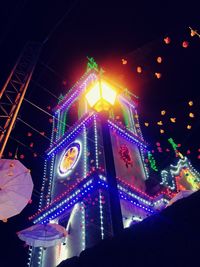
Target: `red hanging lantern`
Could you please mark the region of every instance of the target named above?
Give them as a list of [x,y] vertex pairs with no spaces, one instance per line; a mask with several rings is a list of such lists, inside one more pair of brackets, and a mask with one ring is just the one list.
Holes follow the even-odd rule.
[[185,48],[187,48],[189,46],[189,42],[187,41],[183,41],[182,43],[182,47]]
[[29,146],[32,147],[33,147],[34,143],[32,141]]
[[164,40],[165,44],[170,44],[171,40],[170,37],[165,37]]

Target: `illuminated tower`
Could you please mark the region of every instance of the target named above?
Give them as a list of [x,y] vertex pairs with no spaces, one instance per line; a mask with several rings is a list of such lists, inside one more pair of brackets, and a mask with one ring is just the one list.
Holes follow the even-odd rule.
[[102,239],[112,236],[120,231],[122,227],[127,227],[152,214],[155,210],[167,205],[167,196],[160,195],[154,198],[149,196],[145,193],[145,181],[148,177],[148,171],[145,165],[145,153],[147,153],[147,145],[143,138],[139,124],[138,116],[136,107],[137,97],[132,95],[132,100],[127,89],[123,90],[118,86],[107,79],[98,68],[96,63],[90,58],[87,72],[81,78],[60,101],[55,108],[55,117],[53,122],[51,143],[44,166],[44,172],[39,209],[37,213],[29,218],[35,223],[45,223],[53,221],[63,225],[67,229],[69,234],[64,244],[44,250],[40,248],[30,248],[29,266],[55,267],[60,261],[79,254],[83,250],[96,244]]

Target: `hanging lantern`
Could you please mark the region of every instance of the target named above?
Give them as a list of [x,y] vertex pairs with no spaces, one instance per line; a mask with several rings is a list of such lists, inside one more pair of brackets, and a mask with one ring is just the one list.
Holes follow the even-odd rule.
[[49,123],[53,123],[53,119],[51,118],[49,118]]
[[30,133],[29,131],[27,134],[28,137],[31,137],[32,135],[31,131]]
[[148,124],[150,123],[146,122],[143,124],[147,127],[150,125]]
[[160,143],[158,142],[155,143],[157,144],[155,145],[160,146]]
[[191,125],[187,125],[187,129],[191,129],[193,127]]
[[189,42],[187,41],[183,41],[182,43],[182,47],[185,48],[187,48],[189,46]]
[[36,157],[37,157],[37,153],[33,153],[33,156]]
[[24,159],[25,157],[22,153],[20,156],[20,159]]
[[170,37],[165,37],[164,40],[165,44],[170,44],[171,40]]
[[156,72],[155,75],[157,79],[160,79],[162,75],[161,73]]
[[158,56],[160,57],[157,57],[157,61],[158,63],[162,63],[162,57]]
[[52,108],[49,106],[47,106],[47,109],[50,110]]
[[189,154],[192,152],[189,150],[188,149],[186,153]]
[[165,109],[164,111],[163,109],[161,112],[161,115],[165,115],[166,113]]
[[166,148],[166,152],[170,152],[170,149]]
[[189,106],[193,106],[193,101],[190,101],[188,102]]
[[156,123],[159,125],[163,125],[162,121],[160,121]]
[[137,73],[141,73],[142,72],[142,68],[143,67],[139,66],[137,68]]
[[200,155],[198,155],[197,158],[200,159]]
[[194,118],[194,113],[190,112],[192,113],[189,113],[189,117]]
[[162,129],[160,129],[160,133],[163,134],[164,132],[164,130]]
[[32,147],[33,147],[34,143],[32,141],[29,146]]
[[170,118],[170,121],[174,123],[176,122],[176,118]]
[[40,132],[40,134],[44,136],[45,134],[45,132]]
[[127,64],[127,60],[126,59],[122,59],[122,64],[125,65]]

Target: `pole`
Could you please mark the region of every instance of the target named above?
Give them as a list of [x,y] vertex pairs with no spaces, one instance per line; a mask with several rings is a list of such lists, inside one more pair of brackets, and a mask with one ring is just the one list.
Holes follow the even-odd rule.
[[106,175],[108,184],[109,196],[110,200],[111,218],[112,222],[113,234],[116,235],[120,233],[123,229],[123,225],[121,208],[119,194],[117,186],[116,174],[112,146],[110,132],[107,121],[108,117],[108,113],[101,113],[101,122],[102,132],[104,151],[106,170]]

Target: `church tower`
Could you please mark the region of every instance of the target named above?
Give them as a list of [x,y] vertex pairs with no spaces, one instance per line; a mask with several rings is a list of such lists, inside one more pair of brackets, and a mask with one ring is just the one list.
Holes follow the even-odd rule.
[[96,244],[101,240],[119,233],[122,229],[142,220],[167,204],[169,197],[162,194],[152,197],[145,193],[145,181],[149,175],[145,160],[148,147],[142,135],[137,112],[137,97],[106,78],[102,70],[99,70],[97,65],[91,57],[86,72],[59,102],[55,109],[50,147],[46,153],[47,157],[44,164],[44,174],[38,213],[30,217],[33,223],[42,223],[55,222],[65,227],[69,233],[64,244],[46,249],[40,248],[30,248],[28,266],[35,267],[56,267],[62,260],[79,255],[81,251]]

